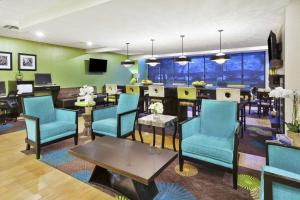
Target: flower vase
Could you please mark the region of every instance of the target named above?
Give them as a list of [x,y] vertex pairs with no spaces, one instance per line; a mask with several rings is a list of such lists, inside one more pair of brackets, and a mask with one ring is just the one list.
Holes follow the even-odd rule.
[[293,132],[288,130],[287,133],[288,137],[293,140],[292,141],[293,146],[300,147],[300,133]]
[[155,121],[159,121],[160,119],[160,114],[156,113],[154,113],[153,116],[153,120]]

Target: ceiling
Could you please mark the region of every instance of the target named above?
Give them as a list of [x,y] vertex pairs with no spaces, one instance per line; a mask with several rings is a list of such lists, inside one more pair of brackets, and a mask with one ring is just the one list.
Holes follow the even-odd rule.
[[[95,52],[111,51],[124,54],[126,48],[125,43],[130,42],[130,54],[151,54],[151,38],[155,38],[155,54],[167,54],[181,51],[181,40],[179,36],[185,34],[185,51],[204,51],[218,49],[218,29],[224,29],[223,38],[223,47],[227,49],[260,46],[266,45],[266,40],[270,30],[279,32],[284,20],[284,9],[290,0],[172,0],[62,0],[0,0],[0,35],[80,48]],[[20,30],[7,30],[2,27],[7,24],[18,26]],[[35,34],[36,30],[44,33],[46,37],[38,38]],[[94,42],[92,46],[88,47],[86,41]]]

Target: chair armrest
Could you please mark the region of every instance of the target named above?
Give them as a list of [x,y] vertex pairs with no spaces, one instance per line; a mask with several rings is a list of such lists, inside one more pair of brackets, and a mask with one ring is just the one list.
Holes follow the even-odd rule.
[[289,146],[284,145],[275,143],[267,142],[266,145],[266,164],[269,166],[275,167],[281,169],[300,174],[300,164],[299,166],[300,160],[300,149],[299,147]]
[[92,122],[104,119],[111,118],[115,118],[116,116],[117,110],[117,106],[110,106],[112,107],[107,107],[95,109],[92,110]]
[[[284,170],[278,168],[267,166],[266,165],[263,169],[263,182],[264,188],[261,188],[265,191],[263,192],[264,196],[264,199],[267,200],[272,199],[273,193],[273,183],[277,183],[295,188],[296,189],[297,187],[298,191],[295,191],[295,195],[299,196],[300,186],[300,175],[295,173]],[[295,199],[297,198],[296,196]]]
[[78,122],[78,111],[76,110],[72,110],[60,108],[56,108],[55,110],[56,116],[56,120],[59,121],[64,121],[71,122],[75,124],[79,123]]
[[[200,118],[201,120],[200,116],[198,116],[187,120],[180,123],[179,124],[179,139],[182,140],[193,135],[193,132],[194,131],[200,131],[201,123]],[[192,131],[190,130],[194,130]]]
[[234,168],[238,168],[238,149],[240,134],[241,130],[241,126],[239,122],[237,122],[236,125],[234,132],[235,131],[233,139],[233,166]]
[[27,133],[27,137],[25,137],[33,142],[41,141],[40,140],[40,122],[38,117],[28,115],[24,115],[25,122]]
[[[134,128],[137,114],[139,110],[138,109],[135,109],[121,113],[118,113],[117,116],[117,135],[119,138],[122,134],[122,130],[129,131],[134,131]],[[127,134],[127,132],[123,133],[126,134]]]

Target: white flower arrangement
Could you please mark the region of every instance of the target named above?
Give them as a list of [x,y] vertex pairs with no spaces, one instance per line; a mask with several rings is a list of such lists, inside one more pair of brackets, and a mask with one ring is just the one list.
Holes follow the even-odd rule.
[[80,87],[80,91],[79,96],[83,98],[84,98],[86,104],[88,104],[93,101],[93,99],[94,87],[86,85],[84,85],[81,89]]
[[164,110],[163,108],[163,104],[159,102],[158,102],[151,104],[149,107],[149,108],[151,111],[151,113],[156,114],[162,114]]
[[293,90],[285,89],[281,88],[283,87],[276,87],[274,90],[270,91],[269,97],[270,95],[270,97],[279,98],[292,98],[294,92]]
[[292,122],[286,124],[289,130],[295,132],[299,133],[300,131],[300,125],[298,120],[298,116],[300,101],[300,93],[294,90],[283,89],[282,87],[278,87],[276,88],[270,92],[269,96],[271,97],[278,98],[288,98],[292,100],[293,104],[292,118]]

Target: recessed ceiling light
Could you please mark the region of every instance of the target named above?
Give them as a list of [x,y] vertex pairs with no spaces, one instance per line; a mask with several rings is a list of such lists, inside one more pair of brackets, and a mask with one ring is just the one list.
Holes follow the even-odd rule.
[[44,37],[46,35],[42,32],[38,31],[34,34],[36,34],[36,36],[40,37]]
[[94,44],[90,41],[89,40],[86,44],[88,45],[86,46],[92,46]]

